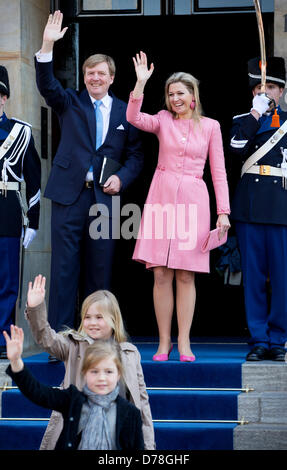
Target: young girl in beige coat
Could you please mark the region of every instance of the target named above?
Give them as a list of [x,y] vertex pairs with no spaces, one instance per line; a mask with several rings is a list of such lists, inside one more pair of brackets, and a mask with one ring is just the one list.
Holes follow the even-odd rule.
[[[89,345],[98,339],[104,340],[113,337],[120,345],[124,374],[120,385],[121,395],[130,401],[140,410],[143,424],[143,433],[145,449],[155,450],[154,431],[149,401],[143,374],[140,354],[136,346],[128,342],[118,302],[112,293],[108,291],[97,291],[86,298],[82,305],[81,316],[82,321],[78,331],[72,330],[57,333],[48,324],[45,300],[45,277],[40,275],[35,277],[34,283],[30,282],[28,290],[26,314],[34,339],[45,351],[54,356],[65,364],[65,375],[62,384],[62,388],[68,388],[70,384],[74,384],[80,391],[84,385],[81,370],[85,351]],[[60,413],[53,411],[41,444],[41,450],[50,450],[54,448],[63,426],[63,420]]]

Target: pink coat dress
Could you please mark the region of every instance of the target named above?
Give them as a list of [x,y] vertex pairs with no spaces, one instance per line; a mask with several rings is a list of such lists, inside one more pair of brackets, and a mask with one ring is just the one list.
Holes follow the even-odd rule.
[[169,111],[162,110],[155,115],[149,115],[140,111],[143,98],[134,99],[131,92],[127,110],[127,120],[136,127],[144,131],[154,133],[159,141],[158,163],[151,183],[141,219],[140,227],[132,259],[146,264],[147,268],[158,266],[166,266],[173,269],[179,269],[198,272],[209,272],[209,253],[201,253],[201,246],[210,229],[210,208],[208,191],[205,183],[202,178],[208,154],[217,207],[217,213],[230,213],[229,196],[220,126],[217,121],[206,117],[202,118],[198,124],[190,119],[175,119]]

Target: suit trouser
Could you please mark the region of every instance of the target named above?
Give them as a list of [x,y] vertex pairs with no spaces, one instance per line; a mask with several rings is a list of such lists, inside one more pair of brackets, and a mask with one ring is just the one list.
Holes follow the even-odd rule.
[[[246,315],[249,330],[251,337],[250,342],[251,346],[258,345],[268,347],[284,346],[287,338],[287,227],[278,225],[252,224],[237,222],[236,229],[240,252],[243,277]],[[266,284],[268,278],[271,286],[271,301],[269,306]]]
[[0,258],[1,262],[0,275],[0,346],[4,346],[6,343],[2,332],[4,330],[10,333],[10,325],[15,322],[15,307],[18,295],[19,285],[19,267],[20,245],[20,239],[15,237],[0,237]]
[[[84,188],[75,204],[67,206],[52,202],[52,209],[51,227],[52,249],[49,306],[48,320],[51,326],[57,331],[66,326],[73,328],[77,326],[76,314],[78,295],[80,291],[79,300],[81,304],[85,297],[97,290],[102,289],[110,290],[113,258],[115,243],[110,234],[105,238],[94,239],[90,237],[89,229],[96,216],[89,216],[90,208],[96,203],[93,189]],[[111,216],[108,221],[109,227],[111,224]],[[102,233],[101,225],[99,231]]]

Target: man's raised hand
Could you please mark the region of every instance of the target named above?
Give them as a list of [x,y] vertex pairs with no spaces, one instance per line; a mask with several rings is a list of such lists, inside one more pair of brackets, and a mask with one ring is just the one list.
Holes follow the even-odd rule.
[[[69,27],[62,28],[63,15],[60,10],[56,10],[53,14],[50,14],[43,34],[43,46],[47,43],[53,43],[59,40],[60,39],[62,39],[68,28]],[[44,51],[42,46],[42,52],[46,52],[45,49]]]

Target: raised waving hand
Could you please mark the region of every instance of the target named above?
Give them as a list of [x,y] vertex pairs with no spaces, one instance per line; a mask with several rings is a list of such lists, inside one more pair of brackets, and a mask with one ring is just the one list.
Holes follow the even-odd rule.
[[62,28],[63,15],[59,9],[52,14],[49,15],[47,23],[44,30],[43,37],[43,42],[41,50],[43,52],[49,52],[52,50],[54,43],[60,39],[62,39],[68,28],[69,27]]
[[44,301],[45,297],[45,290],[46,278],[41,275],[39,275],[34,278],[34,283],[30,282],[28,286],[27,301],[29,307],[35,307],[39,305]]
[[149,79],[153,72],[154,68],[154,66],[152,62],[149,69],[148,70],[148,66],[147,57],[145,53],[141,51],[139,54],[136,54],[136,57],[133,57],[133,60],[137,77],[138,81],[145,82]]
[[6,342],[7,352],[7,356],[10,361],[13,372],[18,372],[23,369],[22,352],[23,352],[24,334],[23,329],[16,326],[12,325],[10,327],[11,334],[10,338],[6,331],[2,331]]
[[140,51],[140,53],[136,54],[136,57],[133,57],[133,59],[137,80],[133,93],[133,96],[136,98],[140,97],[142,94],[146,83],[152,74],[154,70],[154,65],[155,64],[151,63],[149,69],[148,67],[148,63],[146,54],[144,52]]

